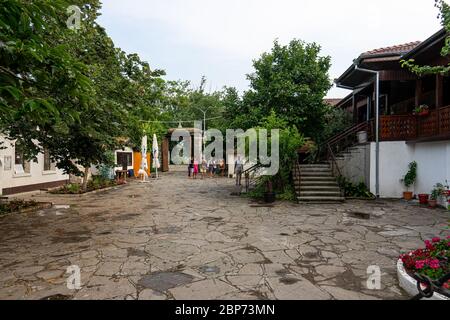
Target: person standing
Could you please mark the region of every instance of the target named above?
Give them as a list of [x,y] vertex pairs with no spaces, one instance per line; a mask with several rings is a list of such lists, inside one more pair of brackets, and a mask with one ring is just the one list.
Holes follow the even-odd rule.
[[210,178],[213,178],[214,172],[214,160],[212,159],[210,160],[209,161],[208,167]]
[[220,174],[223,178],[224,177],[225,171],[225,163],[224,159],[221,159],[219,165],[220,170]]
[[204,179],[208,169],[208,165],[206,160],[204,157],[201,164],[201,175],[202,179]]
[[193,178],[196,179],[197,179],[197,178],[199,171],[199,164],[197,160],[194,160],[193,167]]
[[188,166],[188,174],[189,178],[192,178],[193,176],[193,165],[194,167],[193,159],[191,159]]
[[236,186],[241,186],[241,181],[243,169],[243,163],[240,156],[239,155],[237,159],[235,162],[235,168],[236,182]]

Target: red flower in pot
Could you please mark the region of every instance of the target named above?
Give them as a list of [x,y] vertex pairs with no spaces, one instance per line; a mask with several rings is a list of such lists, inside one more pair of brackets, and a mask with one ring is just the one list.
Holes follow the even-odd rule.
[[430,112],[430,110],[428,106],[426,105],[421,105],[415,109],[413,113],[414,115],[423,116],[428,116]]

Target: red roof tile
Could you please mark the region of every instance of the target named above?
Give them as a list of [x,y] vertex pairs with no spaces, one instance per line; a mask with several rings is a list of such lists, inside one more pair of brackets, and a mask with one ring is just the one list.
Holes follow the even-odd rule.
[[363,56],[368,56],[373,55],[384,54],[397,53],[399,54],[406,53],[412,50],[418,46],[421,42],[422,41],[415,41],[417,42],[412,42],[404,44],[388,47],[376,49],[363,53]]

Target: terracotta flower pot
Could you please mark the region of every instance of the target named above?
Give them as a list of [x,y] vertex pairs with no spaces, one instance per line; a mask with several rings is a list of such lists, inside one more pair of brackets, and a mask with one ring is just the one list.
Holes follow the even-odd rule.
[[429,204],[430,208],[436,208],[437,206],[437,200],[429,200]]
[[427,205],[429,202],[429,195],[427,194],[419,194],[418,197],[419,197],[419,201],[421,205]]
[[408,201],[412,200],[413,198],[413,192],[404,192],[403,195],[404,199]]

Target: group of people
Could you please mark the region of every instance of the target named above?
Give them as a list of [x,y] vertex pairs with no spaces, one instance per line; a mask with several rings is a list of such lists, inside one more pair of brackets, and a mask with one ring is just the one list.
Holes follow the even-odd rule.
[[208,161],[204,158],[201,162],[191,159],[188,168],[188,174],[189,178],[193,179],[197,179],[200,174],[202,180],[208,175],[211,179],[216,175],[224,176],[226,168],[225,161],[222,159],[218,161],[212,159]]
[[[192,158],[188,166],[188,175],[190,179],[197,179],[200,173],[201,179],[204,179],[208,174],[211,179],[215,176],[224,176],[226,171],[226,165],[225,161],[221,158],[218,162],[214,159],[209,160],[203,159],[201,163]],[[235,163],[234,173],[236,176],[236,185],[239,186],[241,185],[241,181],[242,175],[244,168],[244,163],[239,155]]]

